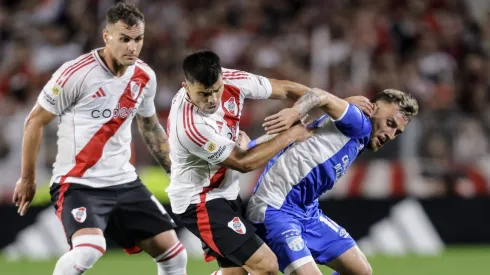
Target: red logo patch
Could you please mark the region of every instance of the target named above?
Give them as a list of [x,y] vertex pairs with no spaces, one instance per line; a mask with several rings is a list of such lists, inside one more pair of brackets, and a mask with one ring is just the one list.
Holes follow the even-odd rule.
[[72,210],[71,212],[73,216],[77,222],[82,223],[86,220],[87,215],[86,208],[84,207],[80,207]]
[[235,217],[228,223],[228,227],[235,231],[236,233],[241,234],[246,234],[246,228],[242,221],[238,218],[240,217]]
[[231,97],[224,103],[224,107],[231,115],[236,116],[238,115],[238,107],[236,101],[234,97]]

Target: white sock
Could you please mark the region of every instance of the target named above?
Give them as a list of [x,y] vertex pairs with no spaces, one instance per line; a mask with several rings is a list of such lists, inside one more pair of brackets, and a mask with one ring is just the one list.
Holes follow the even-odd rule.
[[154,259],[157,264],[158,268],[158,275],[185,275],[186,273],[187,257],[187,253],[185,249],[180,242],[178,242],[175,244],[165,252],[160,255]]
[[72,241],[73,249],[62,256],[57,263],[54,270],[53,275],[80,275],[93,266],[98,259],[102,256],[106,249],[106,245],[104,237],[99,235],[83,235],[73,239]]

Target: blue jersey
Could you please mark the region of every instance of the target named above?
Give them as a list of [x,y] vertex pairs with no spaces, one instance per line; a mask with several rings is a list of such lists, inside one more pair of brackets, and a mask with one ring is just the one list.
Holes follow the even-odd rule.
[[[337,181],[346,171],[359,154],[368,144],[372,127],[370,120],[359,108],[353,105],[349,105],[342,116],[338,120],[333,120],[325,115],[314,122],[319,128],[314,136],[302,142],[293,144],[284,149],[270,161],[260,178],[256,186],[248,208],[250,210],[256,207],[263,208],[259,204],[266,204],[274,208],[283,210],[292,214],[299,214],[303,216],[309,213],[313,214],[318,204],[318,199],[323,193],[332,188]],[[264,216],[261,210],[249,212],[251,220],[260,222]]]
[[349,105],[342,116],[335,121],[324,115],[313,124],[319,128],[314,136],[302,142],[290,145],[273,158],[268,164],[256,186],[247,208],[247,218],[254,223],[257,235],[261,237],[277,256],[280,270],[285,274],[289,274],[309,262],[315,262],[319,264],[326,264],[337,258],[356,244],[347,231],[324,214],[318,207],[318,198],[327,190],[331,189],[369,142],[372,126],[369,118],[363,114],[355,105]]

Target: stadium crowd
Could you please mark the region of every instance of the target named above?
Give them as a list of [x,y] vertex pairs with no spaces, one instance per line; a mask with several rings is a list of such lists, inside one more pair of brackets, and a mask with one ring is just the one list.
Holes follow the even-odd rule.
[[[345,0],[341,1],[321,0],[166,0],[162,1],[141,0],[134,1],[146,16],[145,43],[140,57],[157,72],[159,90],[155,101],[163,125],[166,121],[172,97],[182,85],[183,76],[181,66],[184,56],[193,50],[207,48],[219,53],[224,67],[244,70],[272,78],[287,79],[328,90],[338,96],[361,95],[369,97],[381,89],[394,88],[410,92],[420,101],[421,112],[402,137],[374,155],[362,154],[362,164],[357,164],[352,177],[362,182],[366,173],[376,176],[367,185],[385,188],[374,181],[393,180],[389,195],[413,194],[424,197],[431,196],[458,195],[463,196],[488,195],[490,187],[490,80],[490,4],[485,1],[439,0]],[[0,136],[0,201],[8,202],[19,174],[23,122],[44,84],[61,64],[103,44],[101,33],[106,9],[113,4],[114,0],[24,0],[20,1],[6,0],[0,6]],[[263,133],[262,119],[284,107],[283,103],[270,101],[250,101],[242,118],[241,128],[253,138]],[[37,177],[47,181],[56,153],[56,122],[46,132]],[[139,136],[135,133],[134,144],[137,168],[155,164]],[[380,196],[375,192],[361,192],[355,179],[351,184],[348,194]],[[391,175],[380,175],[390,170]]]

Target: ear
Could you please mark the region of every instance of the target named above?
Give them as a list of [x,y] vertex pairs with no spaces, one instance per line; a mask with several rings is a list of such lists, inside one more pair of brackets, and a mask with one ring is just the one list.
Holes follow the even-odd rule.
[[182,87],[186,89],[187,92],[189,92],[189,87],[186,81],[183,81],[182,83]]
[[102,34],[104,43],[107,44],[107,43],[109,39],[109,33],[107,29],[105,28],[104,27],[103,32]]

